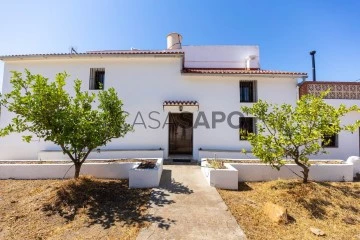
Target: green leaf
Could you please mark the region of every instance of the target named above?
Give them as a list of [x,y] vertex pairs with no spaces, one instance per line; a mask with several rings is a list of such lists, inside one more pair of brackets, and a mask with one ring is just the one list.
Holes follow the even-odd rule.
[[[81,163],[85,161],[90,151],[100,146],[105,145],[114,138],[124,137],[127,132],[132,131],[132,126],[126,123],[127,114],[123,110],[123,106],[122,102],[113,88],[99,92],[98,95],[81,90],[81,80],[74,80],[74,94],[68,93],[65,88],[69,75],[65,72],[56,74],[55,79],[51,80],[40,75],[33,75],[27,69],[24,74],[13,70],[10,82],[12,86],[11,92],[1,95],[1,104],[15,115],[10,124],[4,128],[0,130],[1,137],[14,132],[24,132],[29,133],[46,141],[50,141],[60,146],[67,155],[76,163]],[[32,140],[30,135],[24,135],[23,140],[28,142]],[[98,108],[92,108],[95,102],[99,103]]]
[[[359,106],[354,106],[347,108],[344,104],[337,108],[326,103],[323,99],[329,92],[329,90],[320,94],[320,96],[308,95],[304,95],[297,101],[295,106],[288,104],[270,104],[264,101],[260,100],[251,107],[241,107],[242,111],[257,118],[257,125],[258,129],[257,134],[249,134],[247,138],[251,145],[253,154],[276,169],[280,169],[285,163],[284,159],[289,158],[294,160],[296,164],[303,168],[305,172],[309,170],[309,156],[324,153],[322,143],[325,136],[337,135],[341,130],[356,131],[360,125],[360,121],[342,127],[340,119],[350,111],[359,111]],[[304,179],[308,177],[304,172]]]

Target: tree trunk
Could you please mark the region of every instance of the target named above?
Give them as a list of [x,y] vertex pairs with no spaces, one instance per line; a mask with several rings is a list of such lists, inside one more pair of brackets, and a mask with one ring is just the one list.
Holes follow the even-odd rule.
[[304,177],[303,178],[303,183],[307,183],[308,182],[309,168],[310,167],[308,167],[304,165],[303,167],[302,165],[303,171],[302,172]]
[[303,183],[307,183],[308,181],[309,170],[309,166],[306,165],[300,162],[298,158],[294,158],[295,163],[303,169],[303,171],[301,171],[303,174]]
[[80,174],[80,170],[82,165],[82,163],[77,163],[73,164],[75,165],[75,171],[74,178],[77,179],[78,178]]

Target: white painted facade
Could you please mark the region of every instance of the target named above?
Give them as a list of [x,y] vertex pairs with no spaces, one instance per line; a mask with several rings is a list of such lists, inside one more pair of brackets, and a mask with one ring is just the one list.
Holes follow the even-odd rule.
[[[257,80],[257,98],[273,103],[295,103],[298,97],[298,79],[305,75],[297,74],[274,74],[270,73],[258,74],[195,74],[183,73],[183,67],[200,68],[226,68],[255,69],[259,68],[259,46],[182,46],[183,54],[166,55],[148,54],[70,55],[7,57],[1,58],[5,62],[3,86],[3,94],[11,90],[10,79],[12,70],[23,72],[26,67],[33,73],[39,73],[53,80],[57,73],[65,71],[71,76],[66,87],[68,91],[73,92],[73,80],[77,78],[83,81],[82,90],[89,90],[89,80],[90,68],[105,68],[105,88],[114,87],[123,101],[125,110],[130,113],[128,123],[141,123],[140,112],[146,126],[139,124],[134,125],[135,131],[127,134],[123,139],[115,139],[106,146],[98,147],[103,150],[119,150],[118,158],[122,158],[121,150],[135,150],[132,157],[136,157],[136,149],[150,150],[163,149],[163,156],[155,156],[169,158],[169,129],[166,123],[168,111],[179,112],[178,108],[171,109],[163,107],[163,101],[197,101],[199,105],[198,109],[190,107],[185,110],[193,113],[193,123],[197,118],[199,112],[204,112],[210,125],[210,129],[202,126],[193,129],[193,151],[192,158],[200,160],[199,149],[233,150],[231,157],[241,157],[240,149],[251,150],[250,145],[247,141],[239,141],[239,129],[233,129],[225,122],[217,123],[215,128],[211,128],[212,112],[217,111],[225,112],[226,116],[233,111],[240,111],[241,105],[248,105],[252,103],[240,103],[239,80]],[[13,134],[0,140],[0,159],[6,160],[13,159],[37,159],[42,151],[59,150],[60,148],[52,143],[34,139],[31,143],[22,142],[20,134]],[[340,142],[340,147],[331,152],[327,157],[345,159],[352,155],[359,156],[359,133],[354,133],[357,137],[348,141]],[[11,119],[11,115],[2,107],[0,126],[4,127]],[[239,119],[236,114],[231,120],[234,124],[238,124]],[[151,120],[151,116],[159,121]],[[233,154],[237,150],[239,155]],[[223,157],[220,152],[218,157]]]
[[[325,154],[314,156],[319,159],[340,159],[345,160],[351,156],[360,156],[359,150],[360,148],[360,141],[359,143],[360,135],[359,130],[355,131],[357,132],[352,133],[348,131],[343,131],[338,134],[338,146],[336,147],[325,148],[325,151],[330,154]],[[338,107],[342,104],[346,105],[348,107],[355,105],[360,106],[360,100],[336,99],[326,99],[325,101],[329,104],[333,106]],[[341,120],[341,124],[346,125],[353,124],[356,120],[360,120],[360,112],[351,112],[344,116]]]
[[259,61],[259,46],[183,46],[182,50],[185,52],[185,62],[184,66],[187,68],[247,68],[247,61],[251,60],[249,68],[256,69],[260,68]]

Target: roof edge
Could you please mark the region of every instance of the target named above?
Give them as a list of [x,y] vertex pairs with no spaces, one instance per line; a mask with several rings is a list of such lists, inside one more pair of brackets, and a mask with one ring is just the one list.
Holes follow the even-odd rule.
[[42,54],[38,54],[8,55],[0,56],[0,60],[5,61],[16,61],[28,59],[28,60],[51,59],[61,58],[62,59],[66,58],[77,59],[75,58],[98,57],[102,58],[109,57],[130,57],[128,56],[137,57],[150,57],[154,56],[159,57],[183,57],[185,52],[179,51],[143,51],[139,50],[133,51],[129,51],[125,51],[103,52],[94,52],[76,53],[78,54],[70,53],[58,53]]
[[185,68],[182,70],[182,74],[191,75],[223,75],[232,76],[236,75],[247,76],[278,76],[289,77],[306,78],[308,77],[307,73],[297,72],[278,71],[272,70],[253,69],[235,68]]

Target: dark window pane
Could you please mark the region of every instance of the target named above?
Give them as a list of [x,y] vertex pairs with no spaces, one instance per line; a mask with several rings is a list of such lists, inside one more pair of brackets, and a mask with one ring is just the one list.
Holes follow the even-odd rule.
[[240,102],[255,102],[255,82],[253,81],[240,81]]
[[338,145],[338,137],[337,135],[334,135],[330,136],[324,136],[324,138],[322,142],[322,146],[325,147],[337,147]]
[[105,73],[105,69],[103,68],[91,68],[90,71],[89,88],[91,90],[99,90],[104,88]]
[[104,83],[105,71],[96,71],[95,76],[95,89],[103,89],[104,85]]
[[239,122],[240,129],[239,130],[240,140],[247,140],[249,133],[255,133],[255,123],[254,118],[248,117],[240,117]]

